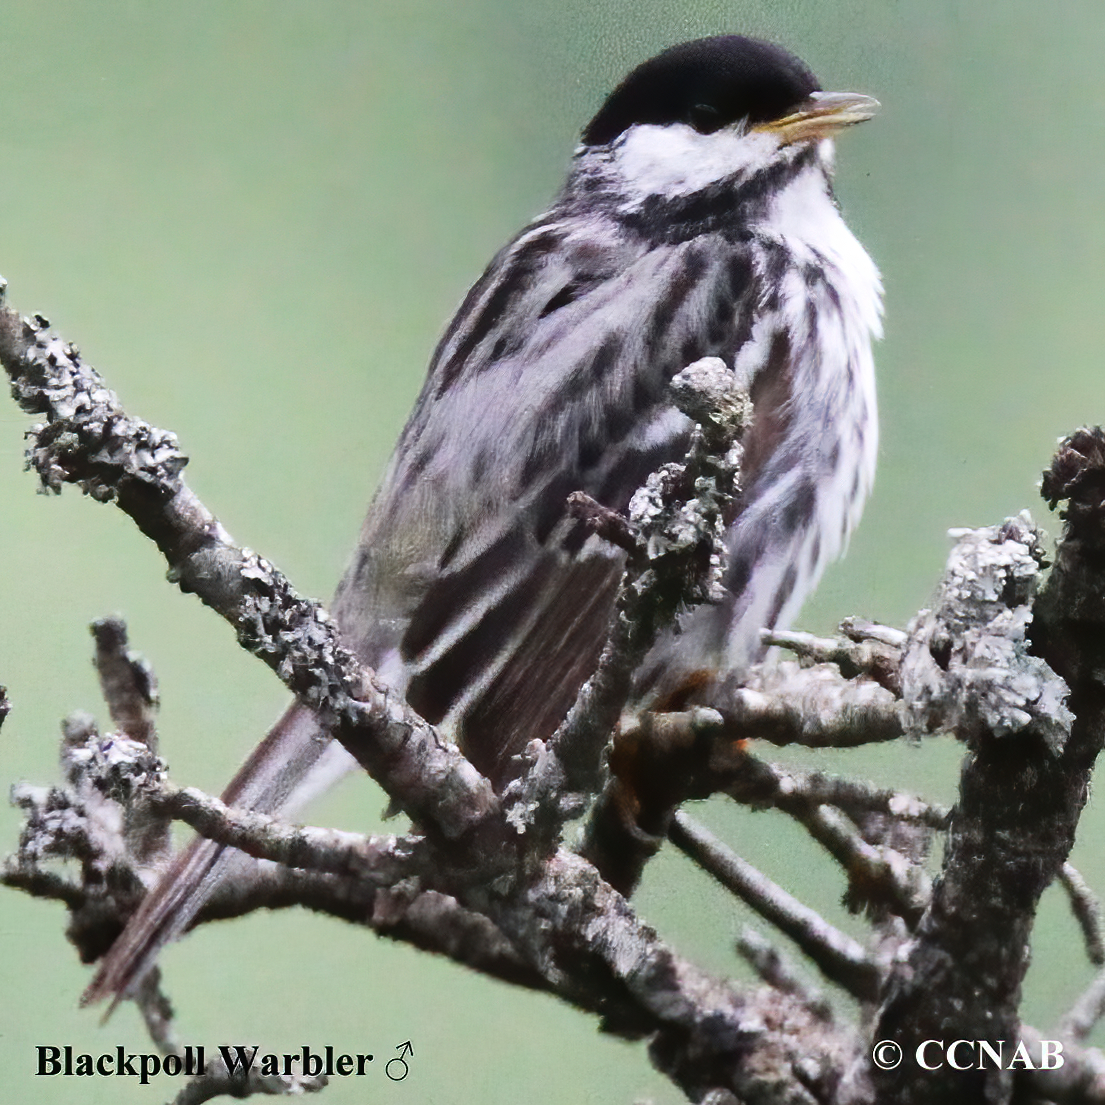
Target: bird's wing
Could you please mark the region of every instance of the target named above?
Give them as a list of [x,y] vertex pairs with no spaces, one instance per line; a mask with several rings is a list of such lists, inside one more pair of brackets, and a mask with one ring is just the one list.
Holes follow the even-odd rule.
[[342,627],[360,624],[375,662],[401,672],[409,702],[431,721],[451,727],[468,755],[498,786],[512,773],[511,758],[530,740],[551,735],[593,667],[607,634],[623,557],[567,517],[567,497],[579,489],[618,512],[651,471],[685,452],[691,423],[668,404],[667,384],[673,374],[704,355],[719,355],[731,362],[757,308],[747,242],[727,242],[715,235],[635,250],[613,233],[607,250],[592,224],[574,245],[575,226],[568,222],[532,227],[500,256],[472,291],[440,345],[418,404],[366,523],[358,555],[339,591],[337,614]]

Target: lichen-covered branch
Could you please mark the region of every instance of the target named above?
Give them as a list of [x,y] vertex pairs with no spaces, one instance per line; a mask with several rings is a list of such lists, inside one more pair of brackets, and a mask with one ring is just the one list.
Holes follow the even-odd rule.
[[[506,794],[517,802],[511,819],[522,825],[543,807],[549,836],[557,836],[565,820],[582,812],[582,802],[597,793],[603,782],[602,752],[632,692],[634,674],[662,631],[670,627],[681,610],[714,599],[720,586],[725,512],[739,486],[742,435],[751,418],[751,403],[723,361],[709,356],[676,373],[670,385],[673,401],[696,425],[684,462],[667,464],[652,474],[632,499],[625,519],[579,492],[570,497],[569,509],[595,532],[628,552],[615,606],[614,623],[594,673],[583,686],[572,709],[548,743],[547,756],[538,758],[530,774]],[[548,801],[553,791],[561,794],[558,802]]]
[[23,410],[48,419],[33,429],[28,458],[45,488],[56,491],[69,482],[99,501],[114,501],[160,549],[169,564],[170,576],[183,590],[193,592],[230,622],[243,646],[260,658],[333,729],[334,734],[413,818],[452,840],[472,830],[498,807],[492,789],[455,747],[442,741],[434,730],[360,664],[341,643],[335,625],[317,603],[301,598],[271,564],[250,550],[235,545],[221,525],[184,483],[181,473],[186,463],[174,436],[127,415],[93,368],[84,363],[75,347],[50,334],[45,319],[27,320],[6,306],[0,310],[0,359],[11,378],[13,393]]
[[[1074,723],[1066,704],[1068,686],[1029,646],[1028,631],[1043,558],[1039,534],[1023,516],[994,528],[961,535],[933,608],[915,622],[903,672],[903,692],[914,725],[927,729],[938,715],[968,746],[941,872],[906,958],[890,978],[874,1037],[896,1040],[908,1055],[927,1038],[1018,1039],[1018,1008],[1029,938],[1039,897],[1065,863],[1086,794],[1087,773],[1101,747],[1100,732],[1087,732],[1081,713]],[[939,1069],[922,1079],[906,1063],[893,1071],[875,1071],[882,1098],[910,1105],[951,1100],[1008,1101],[1013,1077],[1010,1071]],[[1057,564],[1048,586],[1056,586]]]
[[[221,614],[414,819],[410,835],[377,837],[285,825],[169,783],[156,753],[153,676],[128,650],[121,622],[97,624],[97,665],[115,732],[103,736],[87,715],[66,721],[62,786],[16,791],[27,818],[18,854],[4,869],[5,885],[65,902],[71,913],[69,936],[86,961],[103,954],[167,852],[168,822],[177,818],[261,861],[214,896],[196,922],[293,904],[324,910],[513,983],[553,994],[599,1017],[607,1031],[647,1040],[653,1060],[692,1100],[749,1105],[861,1105],[976,1099],[1004,1105],[1013,1095],[1068,1101],[1104,1100],[1105,1066],[1096,1052],[1076,1046],[1105,1006],[1096,982],[1063,1024],[1072,1046],[1066,1072],[909,1071],[870,1071],[867,1034],[900,1041],[908,1054],[922,1038],[1018,1039],[1020,984],[1039,893],[1061,874],[1096,962],[1102,956],[1096,898],[1065,864],[1105,726],[1105,435],[1084,430],[1066,442],[1043,487],[1050,500],[1067,500],[1066,529],[1050,578],[1037,597],[1043,562],[1041,537],[1024,516],[988,530],[962,531],[934,605],[901,631],[853,618],[834,639],[777,631],[766,639],[798,657],[758,668],[739,686],[711,676],[680,711],[622,718],[635,667],[682,604],[708,600],[718,581],[720,523],[737,473],[747,403],[720,362],[699,362],[674,380],[678,403],[699,426],[688,461],[656,472],[625,519],[578,498],[571,509],[628,554],[617,623],[599,669],[560,731],[546,744],[531,743],[527,771],[499,798],[465,758],[346,650],[331,619],[254,552],[237,546],[181,479],[186,460],[172,435],[130,417],[73,347],[6,308],[0,310],[0,356],[23,408],[41,418],[27,456],[47,490],[73,482],[96,500],[116,502],[165,555],[172,579]],[[766,985],[752,989],[709,976],[685,960],[637,916],[625,897],[664,839],[669,839],[812,957],[826,976],[877,1014],[870,1025],[842,1024],[767,942],[748,935],[739,945]],[[801,823],[848,879],[847,904],[871,924],[867,945],[839,932],[679,811],[685,801],[717,794]],[[836,749],[950,731],[966,746],[958,803],[948,812],[901,790],[769,764],[751,742]],[[318,1085],[236,1084],[225,1071],[181,1090],[181,1103],[227,1094],[308,1092]],[[171,1009],[155,978],[136,995],[151,1036],[166,1053],[175,1046]],[[611,730],[610,777],[589,817],[580,855],[560,844],[562,826],[598,788]],[[930,888],[924,867],[935,834],[948,832],[943,868]],[[55,861],[76,861],[79,878],[53,871]]]
[[[240,916],[257,909],[300,905],[372,928],[377,932],[447,956],[503,980],[541,990],[548,986],[486,918],[463,909],[454,899],[428,888],[435,869],[428,844],[420,836],[367,836],[328,829],[294,827],[268,816],[227,808],[224,803],[193,788],[176,788],[165,778],[163,764],[142,745],[119,736],[102,737],[90,726],[83,744],[75,742],[70,725],[62,752],[68,784],[63,788],[20,787],[15,794],[27,817],[18,854],[9,859],[1,880],[8,886],[65,903],[72,913],[68,934],[84,962],[96,959],[121,928],[143,893],[143,875],[151,858],[127,833],[125,811],[142,809],[141,821],[150,833],[166,834],[171,819],[181,819],[203,834],[269,862],[225,883],[200,913],[195,923]],[[86,872],[80,885],[41,865],[49,859],[79,858]]]
[[656,1062],[695,1098],[719,1086],[753,1101],[764,1100],[770,1085],[834,1080],[853,1055],[854,1039],[833,1036],[792,998],[772,997],[792,1004],[792,1024],[807,1018],[821,1038],[773,1034],[753,999],[687,965],[634,916],[624,899],[602,882],[592,867],[563,849],[520,868],[517,827],[502,816],[492,790],[461,756],[345,651],[321,609],[299,598],[269,563],[234,544],[179,477],[184,461],[172,437],[130,418],[74,349],[47,334],[43,320],[26,321],[6,310],[0,314],[0,354],[24,408],[47,415],[47,423],[36,429],[31,459],[46,487],[73,481],[98,499],[116,501],[165,554],[174,579],[232,622],[243,644],[259,655],[310,705],[416,820],[438,853],[438,891],[494,924],[553,992],[601,1016],[611,1029],[650,1037]]

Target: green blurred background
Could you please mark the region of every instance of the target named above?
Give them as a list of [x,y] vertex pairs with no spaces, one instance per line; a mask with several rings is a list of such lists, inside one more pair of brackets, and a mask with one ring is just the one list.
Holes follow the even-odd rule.
[[[948,550],[948,527],[993,523],[1026,506],[1042,516],[1035,485],[1057,435],[1103,418],[1101,386],[1105,153],[1105,13],[1095,0],[1049,6],[1027,3],[605,0],[443,2],[196,0],[186,5],[111,0],[41,3],[0,1],[0,268],[21,311],[41,311],[98,366],[132,412],[180,434],[193,486],[239,540],[267,554],[308,594],[329,595],[442,325],[489,257],[557,188],[579,130],[624,71],[664,45],[711,32],[742,31],[777,40],[805,58],[828,88],[868,91],[884,102],[880,118],[841,141],[838,190],[849,221],[883,269],[887,296],[886,338],[878,350],[883,436],[877,488],[847,560],[828,575],[802,623],[821,631],[853,612],[902,624],[930,595]],[[325,1101],[676,1102],[678,1094],[650,1070],[642,1047],[601,1038],[591,1018],[325,919],[286,912],[210,928],[170,950],[163,963],[185,1041],[258,1043],[279,1052],[307,1043],[387,1057],[407,1038],[416,1052],[407,1082],[336,1080]],[[72,493],[41,499],[22,467],[24,418],[11,404],[0,407],[0,675],[15,705],[0,735],[0,781],[55,779],[58,720],[77,707],[100,711],[86,623],[118,611],[162,680],[162,747],[177,781],[217,791],[284,703],[284,693],[261,665],[239,653],[226,626],[166,584],[159,556],[120,514]],[[32,1078],[35,1043],[71,1044],[79,1051],[148,1047],[134,1011],[124,1007],[106,1027],[75,1005],[88,976],[64,941],[62,908],[0,892],[0,1063],[11,1100],[157,1102],[173,1096],[174,1083]],[[663,933],[713,971],[737,971],[729,943],[744,914],[675,857],[663,854],[650,871],[638,907]],[[840,880],[812,846],[772,815],[746,816],[714,804],[700,813],[761,866],[855,932],[839,906]],[[1025,1013],[1045,1030],[1089,977],[1073,923],[1053,890],[1038,923]],[[947,740],[825,759],[824,766],[902,782],[942,801],[953,796],[959,752]],[[374,829],[384,799],[366,779],[351,779],[309,815],[315,822]],[[1105,891],[1098,810],[1088,812],[1076,857],[1094,886]],[[14,847],[18,817],[2,811],[0,846]]]

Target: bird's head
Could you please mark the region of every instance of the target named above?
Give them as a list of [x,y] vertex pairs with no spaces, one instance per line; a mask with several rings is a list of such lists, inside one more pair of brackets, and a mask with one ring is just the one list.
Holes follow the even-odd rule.
[[723,180],[754,175],[777,161],[793,161],[812,146],[827,168],[831,161],[831,143],[825,142],[844,128],[871,118],[879,106],[873,98],[857,93],[822,91],[816,78],[803,62],[776,45],[736,35],[704,38],[671,47],[635,68],[614,90],[583,132],[580,157],[601,161],[620,178],[623,186],[642,195],[685,196]]

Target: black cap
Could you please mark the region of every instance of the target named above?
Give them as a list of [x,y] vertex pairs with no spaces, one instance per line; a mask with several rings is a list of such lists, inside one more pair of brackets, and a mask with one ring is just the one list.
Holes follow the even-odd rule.
[[686,123],[707,134],[742,118],[754,124],[780,118],[821,88],[816,78],[802,61],[776,45],[736,35],[727,35],[701,39],[673,46],[634,69],[617,87],[583,132],[582,141],[588,145],[606,145],[634,124]]

